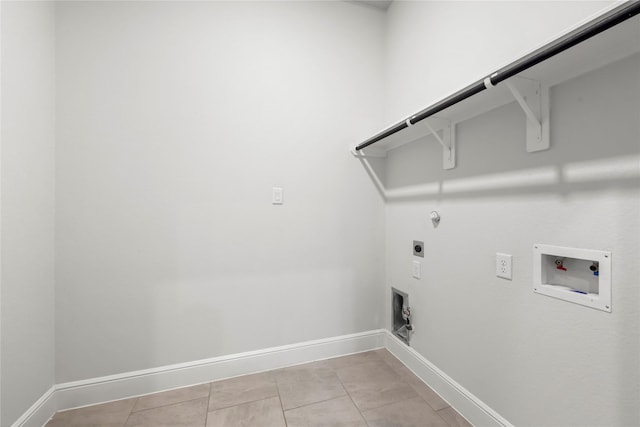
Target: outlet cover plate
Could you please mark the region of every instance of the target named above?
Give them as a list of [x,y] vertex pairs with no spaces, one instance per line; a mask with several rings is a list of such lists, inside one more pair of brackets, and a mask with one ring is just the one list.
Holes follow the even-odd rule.
[[510,280],[512,280],[512,255],[500,253],[496,253],[496,276]]

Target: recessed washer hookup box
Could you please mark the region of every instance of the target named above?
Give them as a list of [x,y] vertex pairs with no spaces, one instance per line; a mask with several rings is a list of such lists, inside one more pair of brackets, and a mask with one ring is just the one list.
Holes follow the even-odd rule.
[[611,313],[611,252],[606,251],[564,247],[541,244],[535,244],[533,248],[534,275],[533,288],[534,292]]

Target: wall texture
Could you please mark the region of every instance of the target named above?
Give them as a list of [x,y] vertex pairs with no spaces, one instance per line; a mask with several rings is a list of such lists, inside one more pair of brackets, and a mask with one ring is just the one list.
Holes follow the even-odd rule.
[[[379,328],[390,320],[384,306],[391,285],[409,292],[416,329],[411,346],[515,425],[637,425],[640,372],[638,254],[640,250],[640,131],[638,124],[640,57],[633,57],[556,86],[552,92],[552,149],[544,153],[525,154],[523,113],[512,103],[458,125],[458,168],[442,172],[438,146],[420,141],[393,152],[385,164],[385,184],[393,189],[422,184],[436,189],[431,196],[391,200],[385,207],[362,166],[346,149],[391,121],[403,118],[544,42],[605,6],[607,2],[395,2],[387,13],[344,2],[57,2],[2,2],[2,118],[1,425],[9,425],[54,384]],[[613,310],[611,314],[533,294],[531,247],[535,242],[613,251]],[[411,240],[425,240],[424,280],[411,279]],[[494,276],[495,252],[514,254],[514,280],[508,282]],[[285,187],[285,205],[271,205],[271,186]],[[429,211],[440,210],[443,220],[436,230],[426,218]]]
[[387,14],[386,61],[386,113],[389,123],[405,118],[413,113],[477,80],[481,79],[517,58],[553,39],[568,28],[593,15],[612,3],[608,1],[439,1],[401,1],[394,1]]
[[[524,115],[514,102],[457,125],[458,163],[455,170],[442,171],[441,150],[436,142],[422,140],[392,152],[386,164],[386,185],[394,190],[418,184],[435,190],[428,196],[392,200],[386,207],[387,284],[408,292],[414,315],[415,333],[411,346],[514,425],[640,425],[638,409],[640,297],[638,255],[640,248],[640,128],[638,122],[640,59],[637,55],[555,86],[551,93],[551,150],[530,154],[525,152]],[[516,55],[537,46],[564,27],[569,27],[604,5],[584,2],[525,5],[505,3],[397,2],[389,10],[388,45],[389,50],[388,117],[396,118],[415,111],[498,68]],[[532,293],[533,243],[607,250],[613,253],[613,310],[611,314]],[[411,240],[425,240],[425,254],[422,281],[411,278]],[[513,281],[495,278],[495,252],[513,254]],[[419,55],[407,47],[410,40],[432,40]],[[438,210],[443,219],[436,229],[427,218],[430,210]],[[518,37],[511,35],[516,25]]]
[[54,384],[54,106],[54,12],[52,3],[38,2],[2,2],[1,68],[2,106],[1,219],[2,223],[1,292],[1,377],[2,414],[0,425],[9,426]]
[[[363,168],[348,152],[349,146],[379,126],[382,115],[383,55],[383,12],[341,2],[71,2],[57,4],[57,65],[56,280],[57,382],[64,382],[380,328],[383,324],[384,207]],[[271,205],[271,187],[284,186],[284,206]]]

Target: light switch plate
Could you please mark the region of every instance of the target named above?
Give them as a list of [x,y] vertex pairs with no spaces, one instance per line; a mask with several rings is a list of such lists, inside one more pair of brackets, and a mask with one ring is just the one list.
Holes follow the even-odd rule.
[[419,279],[421,278],[421,262],[417,261],[413,261],[412,264],[412,269],[413,273],[412,274],[414,278]]
[[277,205],[282,205],[283,203],[283,188],[281,187],[273,187],[272,190],[272,204]]

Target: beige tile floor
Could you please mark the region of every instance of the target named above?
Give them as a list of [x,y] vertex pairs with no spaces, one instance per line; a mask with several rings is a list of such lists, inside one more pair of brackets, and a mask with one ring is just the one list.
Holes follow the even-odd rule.
[[453,427],[470,426],[469,423],[385,349],[372,351],[250,375],[134,398],[57,413],[45,427],[79,426],[112,427],[136,426],[235,427],[368,427]]

